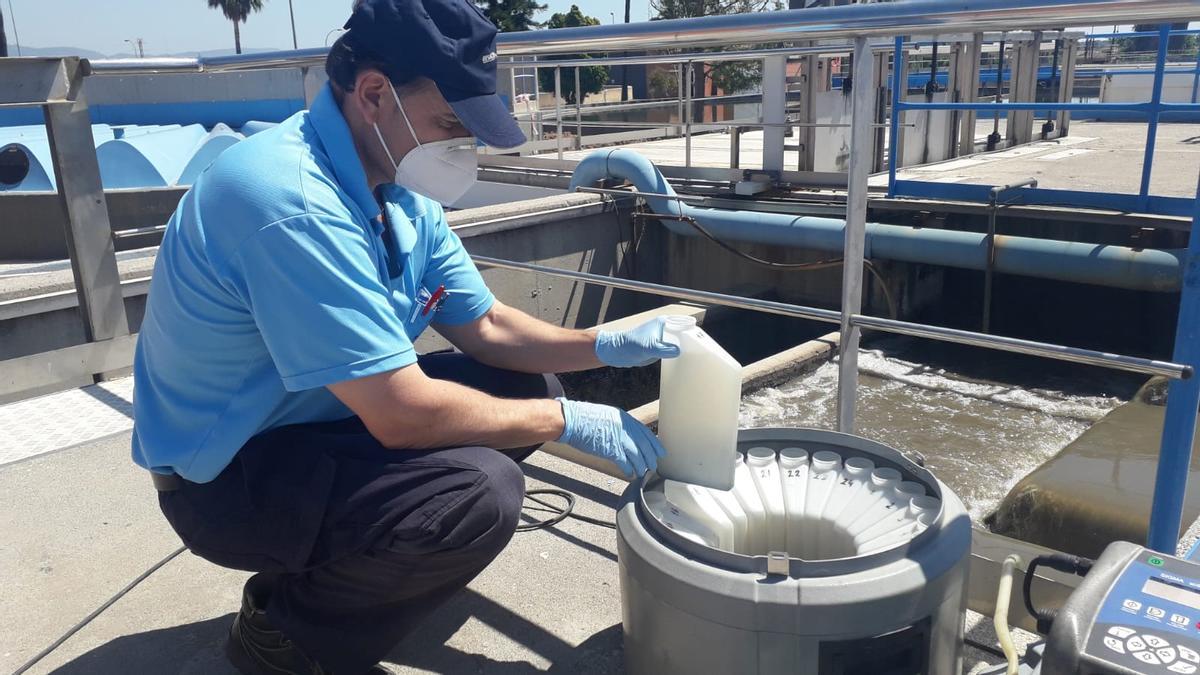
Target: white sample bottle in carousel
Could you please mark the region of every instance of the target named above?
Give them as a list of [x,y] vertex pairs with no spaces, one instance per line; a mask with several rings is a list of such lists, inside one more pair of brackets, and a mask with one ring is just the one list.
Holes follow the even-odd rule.
[[839,478],[842,465],[842,457],[833,451],[821,450],[812,454],[810,461],[809,481],[805,497],[804,516],[805,520],[806,536],[798,552],[788,551],[804,559],[815,560],[824,559],[827,554],[820,546],[819,534],[822,524],[819,519]]
[[909,511],[913,501],[926,495],[925,486],[912,481],[903,481],[896,485],[884,504],[884,515],[874,523],[858,523],[850,532],[860,553],[865,552],[863,547],[866,543],[896,530],[905,528],[914,522],[916,516]]
[[787,524],[786,549],[792,557],[799,557],[807,531],[804,513],[805,495],[808,483],[809,467],[809,453],[802,448],[790,447],[780,450],[779,457],[780,476],[783,489]]
[[719,504],[709,489],[697,485],[669,480],[664,480],[663,491],[668,501],[694,519],[704,524],[717,537],[718,549],[734,552],[736,538],[734,524],[725,511]]
[[680,356],[661,361],[658,435],[667,453],[658,463],[657,472],[661,477],[727,491],[734,486],[734,469],[729,460],[736,452],[741,386],[741,365],[696,325],[695,317],[671,316],[666,319],[663,340],[680,346]]
[[751,447],[747,452],[745,461],[750,470],[760,497],[766,511],[766,543],[767,551],[785,552],[787,544],[787,516],[783,493],[775,451],[767,446]]
[[[710,493],[729,519],[733,528],[733,551],[742,554],[748,553],[747,539],[748,533],[748,518],[734,491],[736,488],[728,490],[719,490],[711,488],[702,488]],[[736,463],[742,461],[742,455],[738,452],[730,461],[735,464],[736,472]]]
[[746,555],[764,555],[768,552],[766,543],[767,525],[765,507],[760,497],[749,466],[745,462],[743,457],[739,452],[735,459],[735,478],[732,492],[747,520],[746,541]]
[[715,548],[719,546],[717,535],[705,524],[691,517],[669,501],[663,493],[655,491],[646,491],[645,496],[646,504],[652,514],[656,517],[668,528],[689,540],[708,547]]
[[846,457],[836,483],[819,519],[818,547],[826,557],[844,557],[852,553],[845,549],[853,539],[840,532],[837,526],[837,519],[846,511],[857,512],[861,507],[860,493],[869,481],[870,473],[875,468],[873,460],[862,457]]

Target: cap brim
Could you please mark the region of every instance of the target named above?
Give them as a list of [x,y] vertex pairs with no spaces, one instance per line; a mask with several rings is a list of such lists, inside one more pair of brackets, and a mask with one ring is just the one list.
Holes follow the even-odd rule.
[[504,149],[518,147],[526,142],[526,137],[499,96],[492,93],[448,102],[463,125],[478,139],[488,146]]

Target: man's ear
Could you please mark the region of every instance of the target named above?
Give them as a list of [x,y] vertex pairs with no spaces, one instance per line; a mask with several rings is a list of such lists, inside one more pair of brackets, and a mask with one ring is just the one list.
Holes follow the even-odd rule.
[[377,123],[380,119],[383,100],[392,98],[387,77],[381,71],[371,68],[366,68],[358,73],[354,91],[349,94],[353,99],[354,104],[359,110],[365,121],[369,124]]

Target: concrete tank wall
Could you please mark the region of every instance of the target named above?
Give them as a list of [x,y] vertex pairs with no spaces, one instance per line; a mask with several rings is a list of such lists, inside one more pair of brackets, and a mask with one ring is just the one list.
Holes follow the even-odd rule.
[[[452,213],[449,219],[471,253],[596,273],[639,278],[641,270],[652,271],[655,265],[634,261],[644,256],[653,261],[660,255],[653,237],[634,244],[630,216],[593,195],[574,194]],[[516,271],[486,270],[483,275],[499,300],[555,324],[570,327],[589,327],[661,304],[651,296],[607,289]],[[85,338],[76,306],[0,320],[0,361],[82,343]],[[71,283],[69,270],[43,275],[46,289],[28,288],[23,297],[62,289],[63,282]],[[145,299],[144,293],[125,298],[130,331],[139,330]],[[450,346],[431,330],[416,342],[420,351],[430,351]],[[560,209],[552,214],[542,213],[550,209]]]

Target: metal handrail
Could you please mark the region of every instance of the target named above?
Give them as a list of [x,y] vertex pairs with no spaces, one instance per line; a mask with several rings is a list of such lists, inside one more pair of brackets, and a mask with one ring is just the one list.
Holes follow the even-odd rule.
[[[910,34],[943,34],[1006,30],[1011,27],[1054,29],[1066,25],[1147,22],[1200,17],[1200,0],[965,0],[951,5],[941,0],[915,0],[899,3],[876,3],[623,24],[504,33],[497,37],[498,54],[508,56],[691,48],[852,38],[860,36],[883,37]],[[320,66],[329,50],[320,48],[214,57],[92,60],[93,71],[104,74],[147,74],[173,72],[227,72],[262,69]],[[727,58],[719,53],[704,53],[703,60]],[[804,48],[784,48],[781,53],[801,53]],[[743,58],[734,52],[728,58]],[[811,49],[830,49],[820,45]]]
[[946,34],[1004,30],[1017,25],[1024,29],[1053,29],[1071,25],[1142,23],[1200,17],[1200,4],[1194,0],[965,0],[951,4],[940,0],[913,0],[904,2],[859,4],[844,6],[702,17],[629,24],[620,24],[501,34],[498,47],[502,55],[526,55],[680,48],[684,46],[703,47],[773,43],[834,38],[883,37],[911,34]]
[[[1174,379],[1187,379],[1194,375],[1192,367],[1182,364],[1013,338],[858,314],[853,314],[849,321],[859,327],[885,332],[948,342],[1150,375],[1159,375]],[[831,310],[619,278],[483,256],[473,255],[472,259],[478,266],[538,273],[618,289],[650,294],[706,304],[729,307],[836,324],[842,320],[840,311]]]

